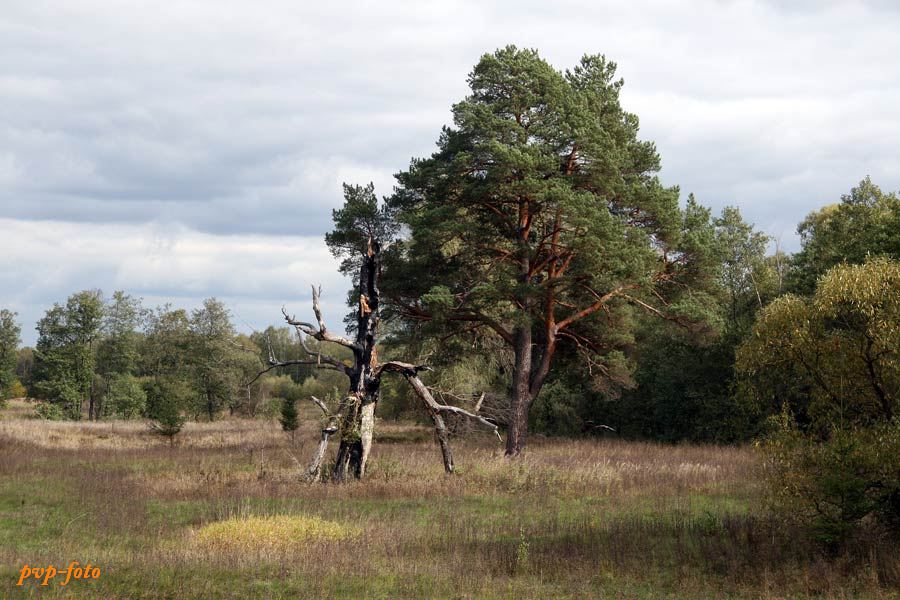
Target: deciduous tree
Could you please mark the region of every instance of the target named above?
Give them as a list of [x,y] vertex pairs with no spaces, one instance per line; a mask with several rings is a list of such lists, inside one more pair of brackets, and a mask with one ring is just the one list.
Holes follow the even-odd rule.
[[0,312],[0,402],[10,397],[15,385],[18,381],[16,374],[18,347],[21,342],[21,328],[16,321],[17,313],[2,308]]
[[792,258],[787,281],[790,291],[804,295],[811,295],[815,288],[817,279],[832,267],[841,263],[861,264],[870,256],[884,256],[900,260],[900,200],[896,193],[885,193],[867,177],[847,194],[843,195],[840,203],[826,206],[809,214],[798,226],[802,247]]
[[35,350],[34,388],[38,391],[37,396],[58,402],[64,405],[71,418],[80,419],[85,399],[89,402],[88,418],[94,418],[93,403],[96,397],[94,386],[96,344],[100,336],[103,313],[102,293],[98,290],[89,290],[76,293],[69,297],[64,307],[56,303],[39,322],[37,327],[39,335]]

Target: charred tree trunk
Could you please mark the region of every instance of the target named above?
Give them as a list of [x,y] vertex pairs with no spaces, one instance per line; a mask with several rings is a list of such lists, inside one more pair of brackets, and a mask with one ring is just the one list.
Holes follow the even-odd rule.
[[377,364],[377,336],[379,299],[378,279],[380,275],[380,248],[378,242],[371,240],[360,270],[359,299],[353,369],[349,374],[350,382],[350,395],[347,399],[341,431],[341,440],[332,476],[335,481],[344,481],[350,474],[357,479],[364,476],[374,434],[374,413],[379,396],[380,380],[373,372]]

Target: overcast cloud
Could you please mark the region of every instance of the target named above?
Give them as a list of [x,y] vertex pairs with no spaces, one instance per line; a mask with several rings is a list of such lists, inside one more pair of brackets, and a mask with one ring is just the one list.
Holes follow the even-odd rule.
[[900,189],[900,14],[891,2],[486,2],[235,2],[206,0],[150,4],[142,2],[3,0],[0,10],[0,306],[19,311],[26,343],[34,342],[33,325],[47,307],[81,288],[123,289],[154,303],[169,301],[189,309],[213,294],[228,302],[242,331],[276,322],[282,303],[305,315],[311,283],[322,283],[332,323],[340,323],[345,287],[322,241],[333,208],[341,203],[341,182],[374,183],[381,194],[390,193],[393,173],[406,167],[411,157],[430,154],[441,126],[450,122],[449,106],[466,95],[466,75],[482,53],[510,43],[536,48],[559,69],[573,66],[583,53],[606,53],[626,80],[622,103],[641,118],[643,137],[657,142],[663,161],[662,179],[716,209],[735,203],[757,226],[795,250],[795,224],[811,209],[835,201],[868,173],[883,189]]

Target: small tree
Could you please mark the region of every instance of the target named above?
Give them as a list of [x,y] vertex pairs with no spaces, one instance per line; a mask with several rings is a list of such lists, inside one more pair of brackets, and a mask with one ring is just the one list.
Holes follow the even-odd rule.
[[184,384],[176,380],[161,379],[147,384],[147,394],[148,416],[154,421],[149,425],[152,431],[169,439],[170,444],[174,444],[174,438],[181,430],[185,421],[182,411],[184,405],[186,392]]
[[284,398],[282,402],[281,411],[280,422],[284,431],[290,432],[292,444],[294,440],[294,435],[299,426],[298,414],[295,400],[288,398]]
[[174,438],[182,429],[185,419],[176,403],[172,401],[164,401],[161,405],[156,417],[155,421],[151,423],[151,428],[153,432],[166,437],[169,439],[170,445],[174,443]]

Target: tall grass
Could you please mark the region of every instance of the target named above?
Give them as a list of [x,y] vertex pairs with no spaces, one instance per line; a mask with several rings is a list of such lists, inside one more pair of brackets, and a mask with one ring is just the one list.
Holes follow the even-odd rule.
[[[0,586],[9,597],[68,596],[115,598],[285,598],[306,597],[463,598],[710,597],[894,597],[900,577],[900,552],[873,539],[865,548],[835,556],[822,554],[802,533],[773,518],[762,508],[759,459],[751,448],[661,445],[610,440],[533,440],[525,456],[511,462],[502,456],[502,448],[487,436],[455,441],[459,474],[447,477],[427,428],[382,423],[368,480],[339,486],[301,483],[296,459],[305,463],[315,440],[315,419],[308,415],[294,445],[275,422],[239,420],[187,425],[172,448],[138,423],[51,423],[17,417],[0,422]],[[102,578],[49,589],[13,586],[23,563],[65,565],[74,560],[100,565]],[[241,529],[254,519],[290,530],[291,524],[320,523],[354,535],[317,536],[286,544],[267,543]],[[232,532],[233,543],[197,544],[199,531]]]

